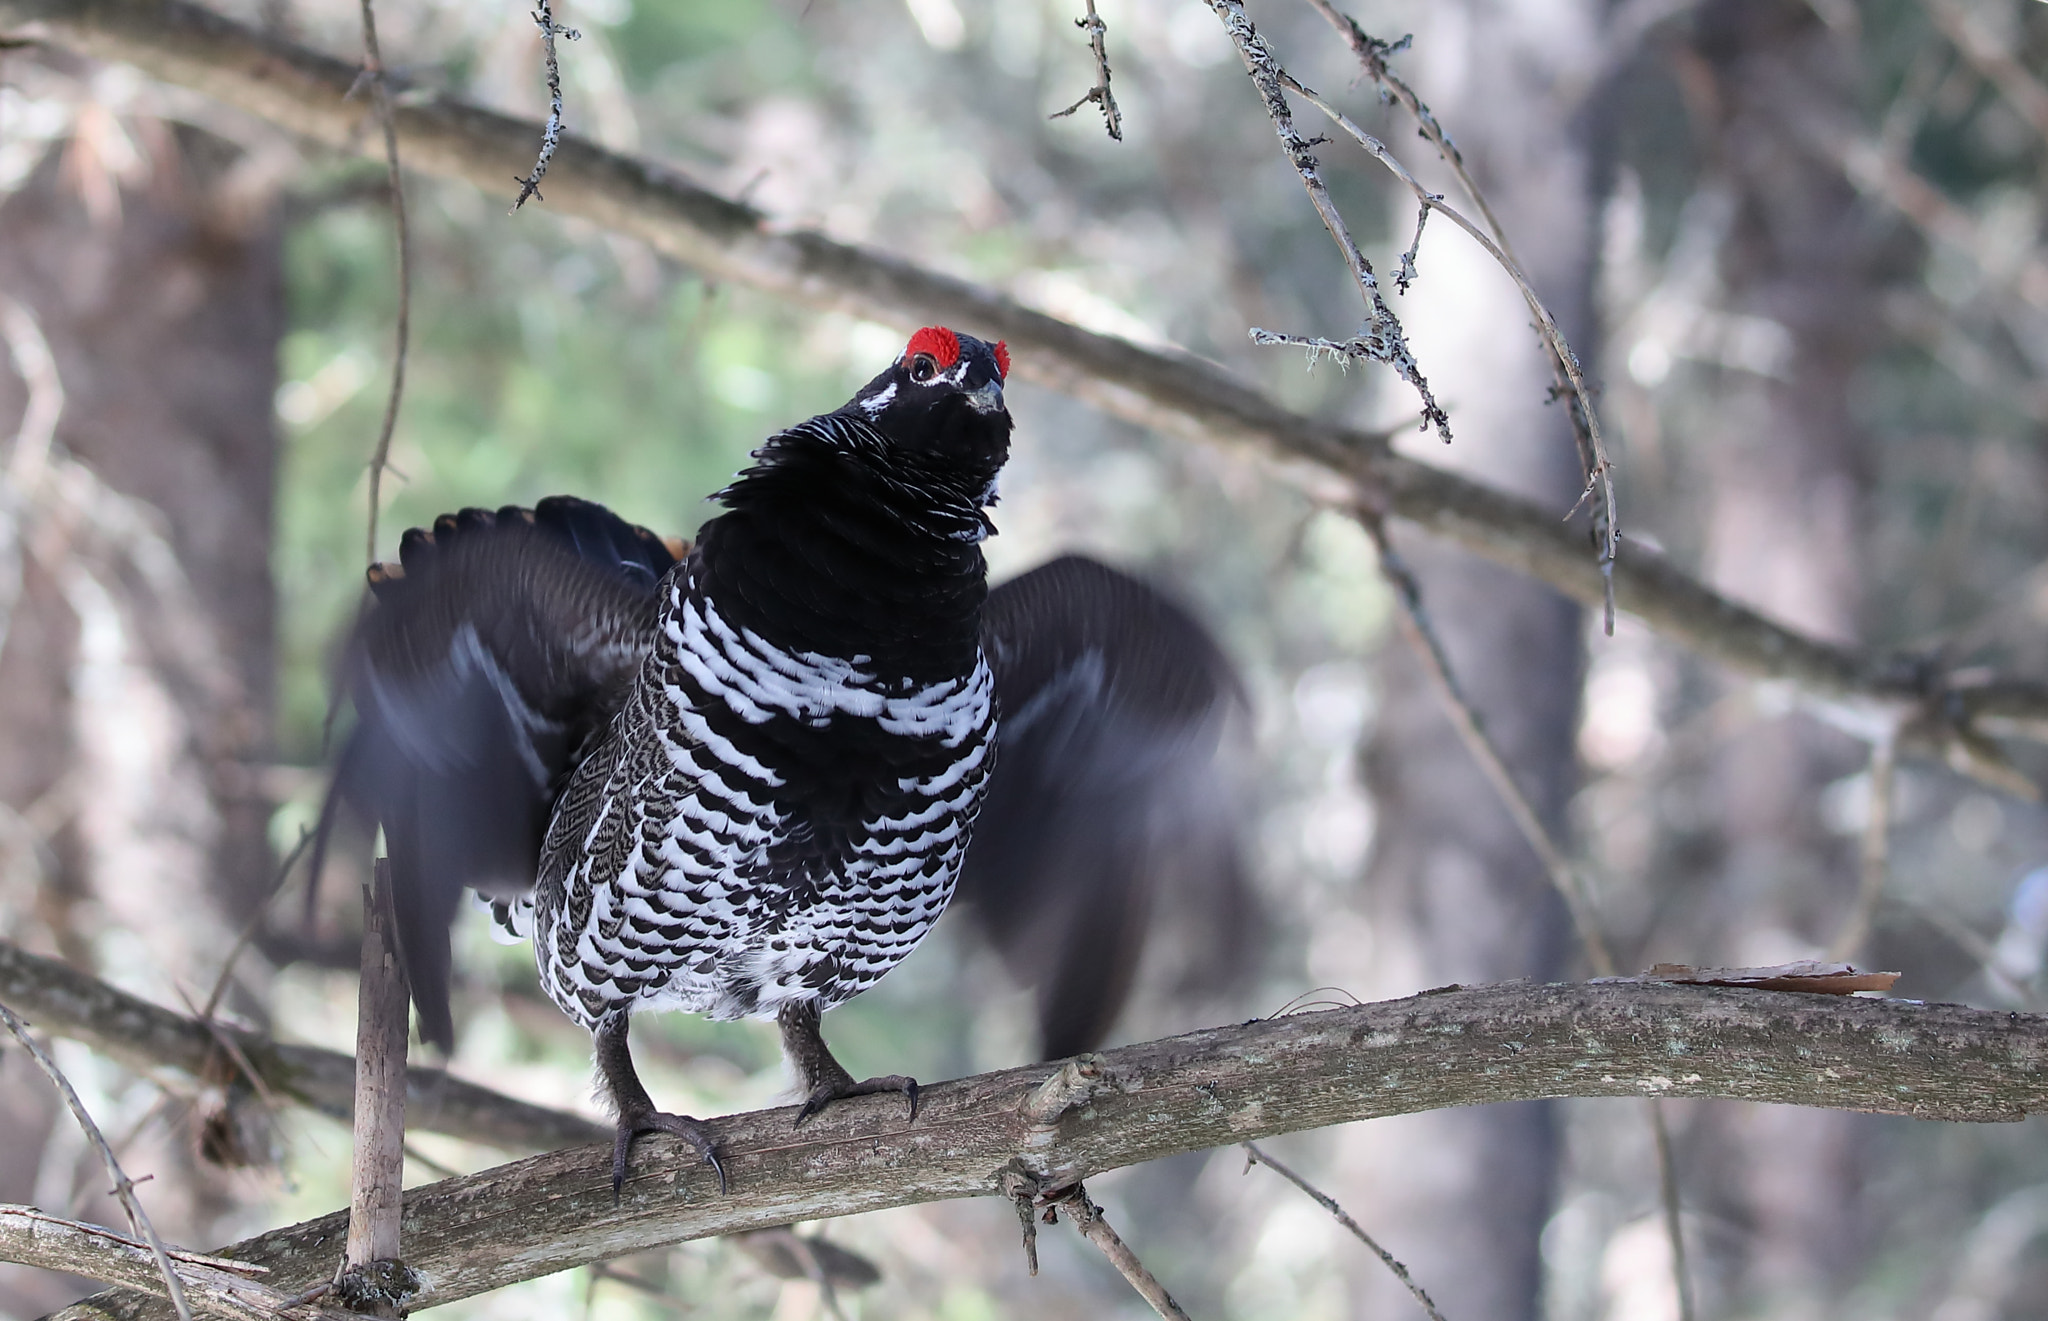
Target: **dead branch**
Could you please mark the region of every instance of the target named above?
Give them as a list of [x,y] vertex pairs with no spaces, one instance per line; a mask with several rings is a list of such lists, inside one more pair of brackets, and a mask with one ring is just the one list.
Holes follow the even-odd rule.
[[[1582,946],[1598,975],[1613,976],[1617,969],[1594,910],[1589,884],[1529,801],[1457,679],[1446,648],[1431,622],[1416,577],[1393,547],[1382,519],[1367,516],[1362,520],[1375,545],[1379,566],[1400,604],[1399,624],[1437,691],[1451,725],[1494,789],[1565,903]],[[1680,1197],[1675,1159],[1661,1105],[1653,1096],[1646,1103],[1656,1141],[1661,1199],[1666,1211],[1666,1230],[1672,1247],[1681,1321],[1693,1321],[1682,1228],[1678,1212]]]
[[1389,541],[1383,522],[1368,518],[1365,523],[1377,551],[1378,563],[1401,608],[1399,624],[1436,689],[1455,732],[1499,796],[1505,809],[1544,867],[1546,874],[1566,905],[1578,937],[1597,975],[1614,976],[1618,971],[1593,908],[1589,886],[1543,823],[1486,730],[1482,718],[1460,687],[1444,645],[1431,622],[1415,576]]
[[395,323],[395,343],[392,381],[369,471],[366,563],[376,563],[382,478],[389,465],[389,454],[403,392],[409,345],[411,278],[411,246],[404,195],[397,134],[393,123],[392,104],[376,33],[373,0],[359,0],[364,47],[363,77],[367,80],[381,130],[387,167],[389,195],[397,241],[399,299]]
[[90,1143],[98,1154],[112,1182],[112,1190],[137,1236],[145,1243],[160,1274],[167,1297],[180,1321],[191,1321],[192,1313],[183,1286],[162,1242],[135,1191],[135,1185],[120,1166],[117,1157],[65,1074],[30,1034],[25,1023],[4,1003],[0,1003],[0,1020],[56,1088]]
[[[53,1216],[30,1207],[0,1205],[0,1260],[93,1279],[143,1293],[161,1295],[166,1287],[150,1245],[100,1226]],[[166,1250],[186,1294],[200,1314],[242,1321],[273,1321],[293,1303],[259,1278],[269,1272],[263,1268],[171,1248]],[[307,1309],[297,1314],[308,1318],[347,1316],[328,1309]]]
[[[569,184],[558,210],[643,239],[660,252],[708,273],[807,305],[908,328],[937,321],[977,326],[1010,342],[1021,374],[1122,418],[1169,434],[1244,446],[1283,463],[1348,508],[1398,515],[1493,562],[1545,581],[1573,598],[1595,606],[1606,599],[1601,567],[1585,556],[1583,536],[1560,524],[1551,510],[1389,452],[1383,435],[1296,415],[1189,352],[1146,348],[1039,314],[993,291],[925,269],[898,257],[773,225],[760,212],[703,189],[659,163],[612,153],[565,133],[554,177]],[[1923,750],[1944,754],[1961,728],[2048,740],[2048,684],[2006,677],[1963,681],[1922,658],[1860,652],[1803,635],[1711,591],[1662,557],[1640,545],[1612,570],[1617,602],[1666,638],[1747,676],[1787,681],[1843,726],[1868,734],[1871,717],[1921,710],[1933,713]],[[0,0],[0,26],[43,25],[51,39],[90,56],[127,62],[336,147],[351,148],[357,111],[340,99],[356,76],[352,65],[177,0]],[[420,94],[393,108],[398,135],[411,168],[492,187],[520,168],[538,125],[455,100]]]
[[[275,1093],[346,1121],[353,1111],[354,1059],[338,1052],[277,1042],[255,1032],[225,1024],[209,1025],[140,999],[68,966],[0,941],[0,997],[44,1032],[79,1040],[124,1066],[154,1078],[173,1072],[194,1079],[218,1077],[221,1063],[217,1033],[236,1043],[254,1076]],[[439,1132],[510,1151],[542,1149],[608,1138],[609,1129],[577,1116],[522,1102],[431,1069],[417,1068],[407,1074],[408,1109],[414,1128]]]
[[[1611,636],[1616,606],[1613,573],[1619,550],[1620,530],[1613,479],[1613,465],[1606,452],[1598,417],[1578,359],[1525,280],[1517,279],[1543,330],[1558,397],[1571,400],[1570,417],[1587,481],[1581,504],[1598,489],[1601,498],[1593,513],[1602,576],[1605,631]],[[1412,89],[1390,67],[1387,60],[1407,43],[1389,43],[1373,38],[1329,0],[1310,0],[1311,4],[1344,39],[1383,95],[1401,106],[1416,120],[1420,135],[1433,146],[1480,213],[1492,242],[1485,245],[1511,275],[1520,270],[1508,234],[1446,131]],[[1389,153],[1361,142],[1399,175],[1407,176]],[[1357,138],[1368,139],[1347,121],[1343,126]],[[1476,229],[1459,217],[1459,223],[1479,239]],[[1426,211],[1418,218],[1417,243]],[[1336,113],[1318,100],[1326,115]]]
[[418,1281],[400,1259],[400,1218],[404,1162],[406,1053],[409,1028],[409,989],[398,946],[390,861],[379,857],[363,889],[364,929],[361,947],[350,1207],[343,1271],[336,1290],[354,1311],[401,1318]]
[[1424,224],[1431,211],[1441,211],[1479,244],[1513,281],[1535,320],[1538,335],[1563,385],[1574,401],[1574,426],[1584,432],[1587,485],[1580,499],[1581,505],[1598,490],[1602,498],[1600,566],[1608,586],[1604,607],[1605,632],[1613,634],[1612,565],[1619,552],[1619,526],[1613,490],[1612,463],[1607,457],[1597,413],[1579,360],[1555,320],[1505,246],[1505,234],[1490,235],[1437,194],[1429,191],[1381,142],[1290,75],[1282,73],[1284,85],[1310,103],[1390,170],[1416,196],[1419,209],[1413,241],[1401,258],[1401,288],[1413,279]]
[[543,130],[541,147],[529,175],[514,177],[521,187],[511,211],[517,212],[529,198],[543,200],[538,189],[561,142],[563,122],[563,102],[556,39],[579,40],[579,30],[559,26],[553,19],[550,0],[536,0],[537,7],[532,16],[542,36],[546,80],[550,99],[550,114]]
[[1363,256],[1321,178],[1320,167],[1308,141],[1295,128],[1283,88],[1290,81],[1243,10],[1241,0],[1207,0],[1211,9],[1218,15],[1259,95],[1282,148],[1298,175],[1320,219],[1339,248],[1368,308],[1365,323],[1357,334],[1341,342],[1251,329],[1251,339],[1259,344],[1290,344],[1308,348],[1311,364],[1320,353],[1387,363],[1421,396],[1423,427],[1433,428],[1447,444],[1452,438],[1447,415],[1436,401],[1405,338],[1401,323],[1386,301],[1370,262]]
[[1115,141],[1122,142],[1120,113],[1111,90],[1111,76],[1106,54],[1106,26],[1096,11],[1095,0],[1086,0],[1086,17],[1076,20],[1076,26],[1087,32],[1098,75],[1096,85],[1067,108],[1053,113],[1047,117],[1053,119],[1072,116],[1083,105],[1094,103],[1101,107],[1108,136]]
[[1100,1210],[1087,1195],[1083,1185],[1077,1184],[1045,1200],[1045,1219],[1051,1223],[1063,1209],[1082,1236],[1096,1247],[1142,1298],[1166,1321],[1191,1321],[1187,1314],[1172,1298],[1165,1288],[1107,1222]]
[[[2013,1120],[2048,1108],[2048,1017],[1934,1004],[1639,981],[1453,988],[1396,1001],[1291,1015],[934,1085],[925,1091],[916,1121],[883,1104],[836,1106],[793,1132],[789,1107],[709,1121],[732,1181],[724,1195],[693,1149],[655,1136],[615,1204],[608,1142],[539,1156],[405,1193],[404,1256],[426,1279],[416,1310],[556,1271],[691,1239],[955,1197],[1002,1196],[1023,1177],[1052,1189],[1163,1156],[1386,1115],[1509,1100],[1602,1096],[1724,1097],[1965,1121]],[[273,1286],[288,1292],[326,1279],[347,1216],[339,1213],[243,1241],[221,1255],[271,1268]],[[68,1320],[163,1317],[162,1307],[119,1290],[62,1312]]]
[[1246,1142],[1241,1144],[1247,1158],[1247,1172],[1254,1165],[1264,1165],[1283,1177],[1333,1216],[1339,1224],[1365,1245],[1409,1291],[1432,1321],[1446,1321],[1428,1294],[1413,1278],[1407,1267],[1375,1240],[1347,1213],[1337,1201],[1317,1188],[1289,1167],[1272,1158],[1254,1143]]
[[1682,1208],[1674,1145],[1671,1138],[1666,1115],[1659,1100],[1651,1099],[1645,1104],[1651,1121],[1655,1152],[1660,1174],[1660,1208],[1663,1216],[1666,1238],[1672,1252],[1672,1272],[1680,1321],[1693,1321],[1696,1316],[1682,1216]]

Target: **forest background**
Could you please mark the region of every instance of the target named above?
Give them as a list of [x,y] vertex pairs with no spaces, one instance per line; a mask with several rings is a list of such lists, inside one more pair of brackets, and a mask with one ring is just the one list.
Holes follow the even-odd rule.
[[[1388,0],[1351,11],[1376,36],[1415,38],[1394,62],[1459,143],[1536,286],[1589,369],[1615,463],[1626,540],[1816,638],[2016,674],[2048,674],[2048,266],[2042,255],[2048,8],[2029,0]],[[398,285],[383,170],[176,88],[36,42],[0,50],[0,282],[12,370],[0,371],[6,626],[0,680],[0,936],[171,1006],[203,1000],[250,914],[265,915],[228,988],[225,1012],[289,1039],[350,1048],[358,857],[336,858],[311,921],[272,878],[317,812],[332,645],[359,600],[368,459],[385,406]],[[1463,235],[1434,220],[1396,307],[1455,439],[1416,429],[1416,395],[1390,373],[1252,344],[1249,326],[1343,339],[1359,322],[1357,298],[1213,12],[1194,0],[1103,3],[1124,140],[1110,141],[1092,107],[1049,120],[1097,77],[1067,0],[569,0],[560,60],[571,128],[610,147],[663,160],[774,217],[990,285],[1086,328],[1198,352],[1306,414],[1396,434],[1398,450],[1568,511],[1584,479],[1521,295]],[[1246,967],[1202,966],[1170,897],[1122,1041],[1269,1013],[1304,995],[1375,1000],[1444,983],[1585,976],[1563,909],[1402,645],[1369,535],[1300,470],[1111,419],[1023,374],[1010,398],[1020,430],[989,555],[998,577],[1070,548],[1142,570],[1203,613],[1246,673],[1254,715],[1238,764],[1265,927]],[[2017,743],[1956,771],[1776,685],[1728,674],[1622,614],[1617,623],[1395,523],[1461,677],[1540,813],[1570,840],[1619,963],[1768,964],[1849,947],[1915,998],[2037,1008],[2048,932],[2048,761]],[[636,240],[462,184],[409,174],[412,338],[378,547],[443,510],[574,492],[682,534],[762,435],[841,401],[901,347],[901,328],[811,311],[674,264]],[[2048,1159],[2038,1122],[1977,1128],[1778,1107],[1667,1104],[1702,1316],[2048,1316]],[[1411,1267],[1454,1321],[1677,1317],[1651,1134],[1636,1103],[1531,1103],[1381,1120],[1275,1143]],[[1227,1149],[1097,1179],[1090,1189],[1195,1316],[1292,1319],[1399,1315],[1408,1295],[1311,1203]],[[171,1239],[203,1247],[345,1203],[346,1128],[172,1090],[60,1041],[58,1052]],[[1009,1208],[968,1200],[836,1221],[817,1231],[876,1264],[882,1283],[839,1291],[848,1312],[916,1318],[1139,1315],[1142,1305],[1084,1245],[1045,1235],[1042,1274],[1024,1279]],[[827,1025],[851,1069],[946,1078],[1030,1057],[1029,1000],[993,959],[949,932]],[[807,1317],[827,1306],[815,1282],[777,1276],[759,1246],[711,1240],[458,1303],[450,1315]],[[474,920],[461,932],[457,1073],[540,1102],[592,1113],[586,1038],[538,996],[526,951],[493,946]],[[393,81],[538,118],[548,110],[538,35],[522,12],[459,0],[406,0],[377,14]],[[116,1223],[91,1156],[21,1051],[0,1056],[0,1200]],[[786,1086],[767,1031],[664,1015],[636,1034],[656,1097],[698,1114],[766,1105]],[[1268,0],[1250,11],[1289,67],[1446,192],[1445,169],[1310,5]],[[1319,144],[1332,194],[1387,277],[1414,230],[1414,199],[1362,152]],[[332,0],[264,0],[222,12],[354,59],[359,14]],[[0,1265],[0,1313],[33,1317],[87,1291],[80,1282]],[[499,1153],[420,1134],[409,1178],[496,1163]],[[1882,902],[1861,906],[1874,803],[1884,830]]]

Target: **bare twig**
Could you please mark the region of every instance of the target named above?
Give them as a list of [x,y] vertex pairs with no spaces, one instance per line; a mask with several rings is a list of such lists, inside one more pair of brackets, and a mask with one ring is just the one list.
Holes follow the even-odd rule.
[[[1579,360],[1522,276],[1507,233],[1447,132],[1417,95],[1388,65],[1388,58],[1406,46],[1406,39],[1393,44],[1371,37],[1329,0],[1309,0],[1310,4],[1341,34],[1374,82],[1416,120],[1422,136],[1434,146],[1480,214],[1492,239],[1489,250],[1516,280],[1539,323],[1552,366],[1557,396],[1571,400],[1570,416],[1587,484],[1578,504],[1583,504],[1597,490],[1601,498],[1594,511],[1594,529],[1602,578],[1605,632],[1612,636],[1615,610],[1613,574],[1621,537],[1611,461],[1607,455],[1597,413]],[[1419,186],[1385,149],[1304,89],[1299,89],[1408,183],[1428,207],[1453,213]],[[1482,237],[1474,226],[1460,219],[1459,224],[1476,238]]]
[[399,293],[391,387],[369,471],[366,563],[376,563],[382,479],[388,466],[391,443],[402,398],[409,346],[411,277],[411,248],[397,137],[391,100],[376,34],[373,0],[361,0],[360,8],[364,45],[363,77],[367,80],[384,141],[390,197],[397,242]]
[[[0,1205],[0,1259],[106,1282],[162,1297],[168,1288],[149,1244],[101,1226],[53,1216],[31,1207]],[[176,1263],[178,1279],[198,1312],[237,1321],[276,1321],[279,1315],[312,1300],[289,1298],[259,1278],[270,1273],[267,1267],[170,1248],[165,1253]],[[308,1315],[330,1317],[342,1315],[327,1309],[313,1309]]]
[[[1599,976],[1617,976],[1615,963],[1595,914],[1588,884],[1537,814],[1483,725],[1481,718],[1457,681],[1444,645],[1431,623],[1415,575],[1391,544],[1383,520],[1368,518],[1363,521],[1378,550],[1379,563],[1401,607],[1397,619],[1442,699],[1447,717],[1507,809],[1565,903],[1589,961]],[[1686,1274],[1684,1245],[1678,1216],[1679,1194],[1676,1166],[1660,1105],[1653,1097],[1647,1103],[1657,1142],[1660,1187],[1666,1208],[1677,1290],[1684,1312],[1680,1321],[1690,1321],[1690,1286]]]
[[1095,0],[1086,0],[1087,17],[1075,20],[1076,26],[1087,32],[1098,74],[1097,84],[1067,108],[1053,113],[1048,117],[1054,119],[1071,116],[1082,106],[1093,102],[1101,108],[1108,137],[1118,142],[1122,141],[1120,113],[1111,89],[1111,75],[1105,48],[1106,26],[1096,11]]
[[1876,910],[1883,896],[1889,874],[1889,852],[1897,747],[1897,730],[1888,730],[1871,743],[1867,815],[1860,854],[1860,881],[1857,896],[1850,913],[1828,950],[1829,960],[1850,960],[1868,938]]
[[148,1245],[162,1276],[169,1298],[181,1321],[191,1321],[192,1314],[181,1281],[162,1242],[136,1194],[134,1183],[126,1176],[107,1141],[66,1076],[29,1033],[25,1024],[6,1004],[0,1002],[0,1022],[4,1024],[60,1092],[82,1130],[99,1155],[113,1183],[113,1190],[137,1235]]
[[556,42],[557,36],[570,40],[580,40],[580,31],[559,26],[553,19],[550,0],[536,0],[537,8],[531,15],[542,36],[546,78],[550,99],[550,113],[543,132],[542,141],[534,166],[528,175],[514,180],[522,186],[511,210],[515,212],[531,198],[545,201],[538,189],[560,142],[563,124],[563,102]]
[[1660,1102],[1652,1098],[1644,1103],[1649,1113],[1660,1175],[1660,1199],[1667,1240],[1672,1253],[1672,1273],[1680,1321],[1694,1321],[1695,1309],[1682,1222],[1682,1210],[1674,1147],[1670,1135],[1666,1115]]
[[418,1286],[399,1262],[406,1089],[404,1084],[408,1023],[408,988],[397,944],[390,862],[379,858],[363,890],[364,914],[358,1020],[351,1205],[346,1245],[346,1270],[337,1285],[352,1306],[381,1315],[403,1316],[405,1300]]
[[197,1016],[204,1021],[211,1021],[230,983],[235,965],[263,924],[271,904],[282,891],[294,867],[314,841],[316,833],[302,828],[298,841],[281,861],[268,895],[246,922],[222,963],[214,984]]
[[1186,1313],[1172,1298],[1165,1288],[1108,1224],[1100,1210],[1088,1197],[1083,1186],[1078,1183],[1042,1200],[1047,1224],[1055,1221],[1059,1210],[1066,1211],[1079,1232],[1102,1253],[1142,1298],[1166,1321],[1191,1321]]
[[1283,1177],[1324,1208],[1346,1229],[1370,1249],[1408,1290],[1432,1321],[1446,1320],[1426,1291],[1413,1278],[1407,1267],[1358,1225],[1335,1200],[1315,1187],[1290,1168],[1269,1156],[1253,1142],[1239,1144],[1247,1157],[1247,1170],[1253,1164],[1263,1164]]
[[[48,1033],[78,1039],[128,1068],[159,1078],[176,1071],[198,1078],[216,1077],[223,1036],[235,1042],[243,1057],[276,1095],[346,1120],[353,1106],[354,1060],[346,1054],[302,1045],[278,1043],[255,1032],[216,1020],[211,1027],[132,995],[58,961],[37,956],[0,941],[0,998],[19,1008]],[[526,1103],[429,1068],[408,1071],[409,1113],[413,1127],[513,1151],[573,1145],[605,1139],[610,1130],[582,1117]]]
[[1428,616],[1416,577],[1390,541],[1383,522],[1370,519],[1364,521],[1377,549],[1380,567],[1401,607],[1397,619],[1438,692],[1451,724],[1492,786],[1567,906],[1578,937],[1597,976],[1615,976],[1618,971],[1593,909],[1589,887],[1537,814],[1483,725],[1483,721],[1457,681],[1444,646]]
[[[638,238],[712,279],[747,286],[800,305],[912,329],[935,322],[975,325],[1009,341],[1020,375],[1161,434],[1242,448],[1269,459],[1346,508],[1395,515],[1506,568],[1541,579],[1581,603],[1602,603],[1609,569],[1619,602],[1662,636],[1744,676],[1784,681],[1824,718],[1859,717],[1874,709],[1924,708],[1956,727],[2048,741],[2048,685],[2001,674],[1967,682],[1917,657],[1845,648],[1783,626],[1716,593],[1646,546],[1605,567],[1588,560],[1581,535],[1558,524],[1554,511],[1389,451],[1384,434],[1295,413],[1191,353],[1140,346],[1035,312],[1000,293],[810,230],[777,225],[757,210],[701,187],[650,159],[623,155],[584,140],[553,169],[576,186],[557,203],[563,212]],[[358,75],[355,66],[224,17],[188,0],[0,0],[0,25],[44,24],[51,41],[85,54],[134,64],[155,77],[201,91],[310,138],[354,151],[359,116],[339,100]],[[448,97],[421,97],[393,107],[410,167],[492,189],[527,161],[542,126]]]
[[1385,300],[1373,269],[1358,247],[1321,178],[1319,162],[1295,126],[1283,89],[1289,80],[1237,0],[1208,0],[1209,6],[1221,20],[1259,94],[1285,154],[1297,172],[1323,224],[1339,248],[1367,306],[1367,317],[1358,334],[1344,341],[1286,336],[1254,328],[1250,337],[1259,344],[1302,344],[1310,349],[1311,359],[1324,352],[1381,362],[1393,367],[1421,396],[1423,427],[1434,428],[1445,442],[1452,440],[1448,416],[1436,401],[1406,340],[1401,323]]

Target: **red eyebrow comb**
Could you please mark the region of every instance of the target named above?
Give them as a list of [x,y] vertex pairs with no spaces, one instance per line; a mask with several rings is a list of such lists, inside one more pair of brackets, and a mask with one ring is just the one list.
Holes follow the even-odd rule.
[[960,355],[958,337],[948,327],[932,326],[918,330],[911,338],[904,354],[906,360],[920,353],[927,353],[933,358],[940,371],[947,371],[958,362]]

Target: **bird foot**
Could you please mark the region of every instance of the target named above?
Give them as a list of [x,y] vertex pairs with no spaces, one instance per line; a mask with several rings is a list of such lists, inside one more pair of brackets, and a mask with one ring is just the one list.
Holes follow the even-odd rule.
[[908,1102],[908,1118],[915,1119],[918,1105],[919,1086],[915,1079],[901,1075],[880,1076],[857,1082],[841,1068],[835,1077],[828,1076],[811,1089],[798,1113],[792,1128],[799,1126],[834,1100],[865,1095],[894,1092],[904,1095]]
[[679,1137],[691,1145],[717,1173],[721,1196],[728,1192],[726,1175],[707,1130],[701,1122],[690,1117],[650,1109],[621,1112],[617,1127],[614,1150],[612,1183],[615,1205],[620,1197],[627,1170],[629,1155],[634,1138],[642,1133],[659,1132]]

